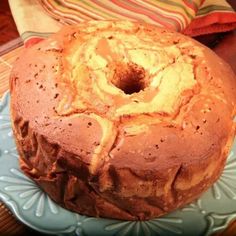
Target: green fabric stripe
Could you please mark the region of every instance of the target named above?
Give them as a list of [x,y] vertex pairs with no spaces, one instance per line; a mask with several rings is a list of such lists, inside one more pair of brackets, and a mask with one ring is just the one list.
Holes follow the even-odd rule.
[[[149,17],[151,20],[150,15],[151,14],[155,15],[154,14],[158,15],[158,19],[159,17],[162,21],[167,22],[176,28],[176,20],[172,18],[170,19],[168,19],[163,15],[157,11],[155,14],[155,12],[148,9],[144,7],[143,6],[144,11],[148,12],[148,15],[147,15],[142,12],[143,13],[138,13],[135,11],[133,12],[137,14],[137,15],[141,14],[145,16],[145,17]],[[139,8],[140,10],[141,6],[137,3],[137,5],[136,5],[131,2],[124,0],[120,0],[125,4],[135,8]],[[130,8],[129,11],[131,11]]]
[[[89,1],[85,0],[84,2],[84,0],[80,0],[80,2],[81,2],[89,7],[94,9],[98,12],[101,12],[101,10],[99,8],[95,7],[95,4],[91,4],[93,5],[89,4]],[[102,11],[102,15],[103,14],[104,14],[110,17],[118,17],[116,16],[115,16],[106,12],[107,11]],[[86,9],[86,10],[90,11],[87,9]],[[96,13],[96,14],[100,15],[97,13]]]
[[195,1],[193,0],[186,0],[191,4],[193,4],[196,9],[200,8],[199,7]]
[[[82,7],[84,6],[82,4],[83,4],[86,5],[91,8],[95,9],[97,12],[93,14],[95,14],[99,15],[99,13],[101,13],[109,17],[116,17],[104,11],[101,11],[99,8],[95,7],[95,3],[91,5],[89,2],[90,1],[84,0],[86,1],[80,0],[74,0],[80,2],[81,2],[83,3],[81,4],[78,4],[81,8]],[[65,9],[69,9],[73,11],[77,11],[76,10],[67,6],[65,2],[65,4],[59,0],[54,0],[55,3],[61,7]],[[85,8],[84,9],[89,12],[89,9]],[[61,9],[56,9],[59,11],[61,11]],[[76,4],[78,3],[74,3]]]
[[60,6],[62,6],[61,2],[58,0],[54,0],[56,3],[57,4]]
[[21,37],[23,40],[24,41],[29,38],[34,36],[37,37],[37,36],[39,37],[46,38],[50,36],[50,35],[54,33],[51,32],[45,33],[30,31],[25,31],[22,35],[21,33]]
[[220,10],[233,11],[233,9],[231,7],[227,6],[212,5],[208,5],[210,6],[207,6],[203,8],[200,9],[197,13],[198,16],[202,14],[206,14],[212,11]]
[[183,5],[173,1],[169,0],[156,0],[156,2],[160,2],[167,3],[171,5],[173,5],[183,9],[187,16],[191,19],[192,19],[195,17],[191,15],[186,9]]

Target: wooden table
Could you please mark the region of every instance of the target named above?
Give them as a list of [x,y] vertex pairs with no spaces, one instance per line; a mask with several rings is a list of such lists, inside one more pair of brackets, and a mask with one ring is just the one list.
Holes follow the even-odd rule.
[[[23,44],[19,36],[15,25],[11,15],[7,0],[0,0],[0,96],[6,91],[8,90],[8,84],[9,76],[12,66],[13,62],[20,53],[23,48]],[[220,56],[230,64],[236,74],[236,31],[233,32],[220,34],[209,35],[202,37],[197,37],[196,39],[210,47]],[[20,223],[5,206],[4,204],[0,202],[0,235],[10,235],[25,236],[34,234],[35,235],[43,235],[41,234],[37,233]],[[217,236],[236,236],[236,221],[233,221],[228,227],[225,231],[217,234]],[[236,8],[236,0],[231,0],[230,3]]]

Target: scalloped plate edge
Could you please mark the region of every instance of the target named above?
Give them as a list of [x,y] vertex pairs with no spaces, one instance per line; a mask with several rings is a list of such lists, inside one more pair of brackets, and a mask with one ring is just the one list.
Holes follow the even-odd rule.
[[37,231],[48,234],[57,234],[68,233],[72,233],[76,230],[76,226],[71,226],[64,230],[60,230],[56,231],[46,230],[38,227],[32,224],[27,221],[20,215],[17,204],[10,198],[7,194],[3,193],[0,191],[0,199],[9,207],[11,211],[17,218],[18,219],[23,223],[29,227]]

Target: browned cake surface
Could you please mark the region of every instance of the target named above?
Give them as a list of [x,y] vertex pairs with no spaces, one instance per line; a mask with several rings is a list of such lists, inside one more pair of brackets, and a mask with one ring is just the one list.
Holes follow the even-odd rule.
[[197,42],[178,33],[148,25],[121,21],[108,22],[91,22],[65,28],[57,34],[25,51],[16,63],[11,75],[11,105],[12,119],[16,141],[21,158],[20,163],[26,174],[32,178],[57,202],[68,209],[87,215],[133,220],[138,219],[148,219],[165,214],[195,199],[213,183],[220,175],[235,134],[233,119],[235,114],[236,92],[236,79],[229,66],[211,51]]

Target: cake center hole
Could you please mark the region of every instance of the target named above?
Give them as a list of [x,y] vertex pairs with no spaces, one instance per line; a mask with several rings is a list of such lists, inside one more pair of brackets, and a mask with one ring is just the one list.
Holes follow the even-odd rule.
[[140,92],[140,91],[145,89],[146,85],[145,76],[145,72],[144,68],[134,63],[127,63],[129,64],[121,63],[117,63],[115,66],[113,76],[111,80],[112,84],[123,91],[126,94],[131,94]]

